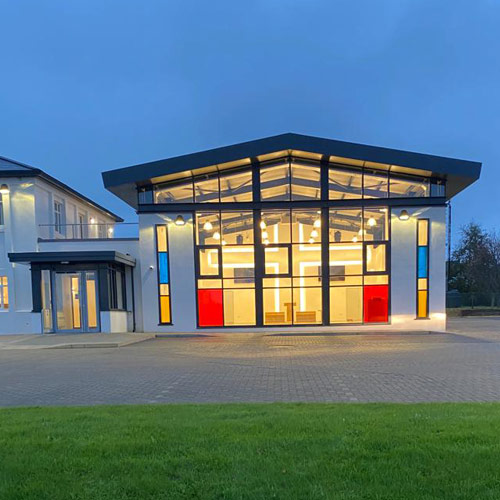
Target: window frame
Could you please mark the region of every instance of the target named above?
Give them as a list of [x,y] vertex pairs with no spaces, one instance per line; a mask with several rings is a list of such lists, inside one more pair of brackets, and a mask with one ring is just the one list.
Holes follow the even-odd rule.
[[[417,218],[416,235],[416,266],[415,270],[416,286],[416,313],[415,320],[430,320],[430,300],[429,302],[430,294],[430,248],[431,226],[431,222],[429,218]],[[425,290],[419,290],[419,279],[423,279],[419,277],[419,248],[427,248],[426,269],[426,275],[427,285]],[[419,229],[419,221],[426,221],[427,228],[426,232],[427,240],[427,245],[419,245],[419,238],[420,234]],[[426,291],[426,316],[419,316],[419,291]]]
[[[64,222],[65,216],[64,201],[56,198],[53,198],[53,205],[54,227],[54,231],[61,236],[65,236],[65,231]],[[60,207],[60,210],[57,208]]]
[[[168,225],[169,224],[154,224],[154,233],[156,268],[157,290],[158,326],[173,325],[172,304],[172,288],[170,266]],[[168,280],[168,295],[161,295],[161,286],[160,275],[159,254],[162,253],[166,253]],[[161,297],[165,296],[169,297],[169,322],[163,322],[161,315]],[[166,252],[160,252],[158,242],[158,227],[163,227],[165,227],[166,248],[167,248]]]
[[[0,275],[0,313],[3,312],[7,312],[10,310],[9,289],[9,279],[7,275]],[[6,291],[7,299],[7,307],[5,307],[4,295]],[[4,283],[5,280],[5,285]]]

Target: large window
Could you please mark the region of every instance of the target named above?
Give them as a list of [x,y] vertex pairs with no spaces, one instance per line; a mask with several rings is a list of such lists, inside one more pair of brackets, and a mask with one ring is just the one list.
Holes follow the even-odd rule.
[[[332,163],[324,164],[320,162],[297,157],[285,157],[269,162],[265,162],[253,168],[248,166],[216,171],[199,175],[191,175],[187,178],[174,180],[140,188],[138,194],[139,204],[200,203],[229,203],[303,201],[320,200],[322,196],[322,182],[325,182],[325,191],[329,200],[376,199],[392,198],[445,197],[445,181],[428,177],[412,175],[398,171],[391,171],[392,166],[360,161],[350,164]],[[254,185],[254,169],[259,182],[260,190]],[[325,173],[324,181],[321,174],[323,168]]]
[[0,309],[7,310],[8,310],[9,306],[8,284],[8,277],[6,276],[0,276]]
[[390,269],[389,216],[387,207],[329,209],[328,213],[318,207],[303,209],[294,208],[247,211],[209,211],[196,213],[196,259],[198,314],[199,327],[271,325],[307,325],[324,324],[328,317],[331,324],[368,323],[385,323],[389,321],[389,279]]
[[389,314],[389,245],[388,208],[329,209],[329,232],[330,324],[336,324],[388,322]]
[[160,324],[171,324],[172,320],[171,314],[170,291],[170,277],[168,251],[168,229],[166,225],[156,225],[157,268],[159,301],[159,314]]
[[198,315],[198,324],[202,327],[235,326],[251,326],[256,324],[255,291],[255,261],[253,215],[252,211],[238,212],[200,212],[196,214],[196,236],[197,250],[196,254]]
[[109,267],[108,273],[109,307],[113,310],[124,310],[126,305],[125,302],[125,276],[123,270],[117,267]]

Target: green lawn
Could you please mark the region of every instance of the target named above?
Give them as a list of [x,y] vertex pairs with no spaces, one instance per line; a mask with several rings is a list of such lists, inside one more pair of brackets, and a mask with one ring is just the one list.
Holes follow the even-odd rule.
[[311,499],[323,498],[346,499],[500,499],[500,404],[423,404],[419,405],[375,404],[240,404],[236,405],[187,405],[0,409],[0,499],[111,499],[271,499]]

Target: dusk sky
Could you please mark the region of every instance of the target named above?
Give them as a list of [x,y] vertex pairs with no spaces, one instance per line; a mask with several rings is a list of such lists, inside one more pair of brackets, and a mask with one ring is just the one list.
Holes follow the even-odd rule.
[[497,218],[500,210],[500,1],[418,0],[373,1],[303,0],[214,1],[100,0],[0,0],[0,154],[41,168],[132,222],[136,220],[134,211],[102,187],[102,171],[286,132],[294,132],[484,162],[480,180],[453,200],[454,229],[471,220],[500,229]]

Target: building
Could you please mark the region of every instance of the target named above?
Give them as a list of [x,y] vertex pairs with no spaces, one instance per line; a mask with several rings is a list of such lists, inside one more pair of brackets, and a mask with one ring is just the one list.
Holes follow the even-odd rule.
[[[69,238],[38,236],[32,247],[6,246],[10,262],[9,279],[16,271],[24,276],[25,287],[31,272],[31,301],[26,293],[23,312],[30,317],[31,331],[140,331],[163,332],[226,331],[338,331],[443,330],[445,326],[445,292],[446,202],[480,177],[480,163],[292,134],[281,135],[102,173],[105,187],[137,210],[139,238],[116,238],[111,226],[118,218],[70,189],[72,204],[81,199],[94,208],[104,227],[97,239],[91,222],[86,231],[80,231],[77,218]],[[6,184],[11,213],[14,204],[13,186],[0,175],[0,181]],[[50,233],[59,222],[55,204],[48,209],[51,219]],[[32,227],[41,227],[33,213]],[[9,314],[18,315],[17,305]]]

